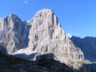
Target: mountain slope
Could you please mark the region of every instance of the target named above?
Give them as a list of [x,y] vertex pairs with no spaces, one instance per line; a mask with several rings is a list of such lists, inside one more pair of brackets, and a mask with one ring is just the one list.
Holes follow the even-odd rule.
[[88,37],[82,38],[73,36],[71,39],[75,46],[80,48],[84,54],[85,59],[89,60],[93,62],[96,62],[96,37]]
[[[32,19],[27,22],[23,21],[17,16],[13,14],[10,15],[5,18],[1,19],[0,20],[0,51],[6,53],[13,55],[17,57],[33,61],[34,59],[35,61],[37,56],[38,57],[40,55],[44,55],[50,53],[54,54],[54,59],[63,63],[76,69],[79,69],[83,64],[87,62],[87,63],[91,63],[96,61],[96,56],[95,58],[96,52],[95,54],[96,48],[96,44],[95,46],[96,41],[95,40],[96,38],[93,38],[87,37],[83,39],[79,38],[80,37],[75,37],[68,34],[65,34],[63,29],[60,25],[58,21],[58,19],[55,14],[53,10],[49,9],[42,9],[35,14]],[[86,62],[85,60],[86,58]],[[49,57],[50,59],[50,56]],[[93,62],[90,62],[91,61]]]
[[[12,56],[7,55],[0,53],[0,72],[73,72],[73,70],[64,64],[57,61],[53,59],[49,60],[47,60],[44,58],[40,59],[37,61],[38,60],[34,61],[30,61],[22,59],[16,58]],[[46,56],[49,54],[45,55]],[[40,56],[43,57],[45,56]]]
[[[21,49],[21,50],[14,53],[14,55],[18,56],[19,58],[20,56],[19,52],[20,53],[22,54],[20,55],[25,54],[29,56],[28,59],[30,56],[30,60],[32,60],[31,54],[35,52],[35,53],[39,53],[40,55],[49,53],[53,53],[55,56],[56,60],[60,60],[58,61],[65,63],[70,66],[73,66],[75,62],[82,61],[84,58],[82,51],[78,48],[74,46],[74,45],[70,39],[70,37],[64,33],[64,31],[60,25],[56,16],[52,10],[50,9],[43,9],[39,11],[33,16],[34,17],[30,20],[29,25],[30,23],[31,27],[29,31],[29,37],[28,35],[29,40],[28,47],[25,49]],[[23,58],[25,58],[25,56],[21,56]],[[19,57],[18,55],[19,54]]]

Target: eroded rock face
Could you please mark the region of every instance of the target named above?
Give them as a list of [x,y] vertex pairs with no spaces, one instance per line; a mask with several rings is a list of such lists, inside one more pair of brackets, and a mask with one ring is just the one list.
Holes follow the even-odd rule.
[[[0,20],[0,46],[2,46],[1,50],[6,50],[8,54],[12,54],[20,57],[25,59],[27,55],[27,59],[28,59],[32,60],[34,52],[37,56],[37,54],[41,55],[45,54],[50,53],[54,54],[55,58],[53,58],[63,63],[65,63],[70,66],[74,66],[76,63],[76,68],[77,66],[78,61],[82,61],[84,58],[83,54],[80,48],[78,48],[75,46],[74,45],[70,39],[70,36],[64,33],[64,31],[60,25],[56,16],[52,10],[50,9],[43,9],[39,11],[34,15],[34,16],[28,23],[23,21],[15,15],[11,15],[5,18]],[[24,49],[22,49],[26,43],[28,43],[28,47]],[[36,57],[35,55],[34,57]],[[80,66],[79,64],[78,66]]]
[[5,50],[5,53],[6,51],[9,55],[10,54],[20,49],[24,46],[24,37],[23,37],[25,29],[25,25],[23,21],[15,15],[14,14],[10,14],[8,17],[0,19],[0,44],[2,47],[1,46],[0,50]]
[[32,19],[31,19],[29,23],[31,26],[29,33],[29,41],[27,49],[25,49],[25,52],[23,48],[22,52],[24,52],[26,54],[30,53],[31,50],[31,53],[35,52],[41,54],[53,53],[55,55],[55,59],[59,60],[61,62],[68,64],[70,66],[74,65],[74,62],[77,62],[84,59],[83,53],[82,52],[79,48],[75,47],[73,43],[71,41],[69,35],[66,35],[58,22],[58,20],[56,16],[52,10],[48,9],[45,9],[38,11]]

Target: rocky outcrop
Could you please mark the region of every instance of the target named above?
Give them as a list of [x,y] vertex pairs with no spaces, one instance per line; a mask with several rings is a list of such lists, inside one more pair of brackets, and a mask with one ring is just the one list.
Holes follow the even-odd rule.
[[29,60],[34,61],[32,60],[37,60],[36,58],[39,57],[38,59],[39,61],[39,58],[43,58],[39,56],[41,56],[42,55],[44,59],[44,57],[49,59],[53,57],[52,55],[50,55],[46,56],[46,54],[50,53],[54,55],[54,58],[56,60],[66,64],[67,65],[72,67],[76,69],[78,69],[85,63],[93,63],[90,61],[96,61],[95,55],[96,55],[95,51],[96,49],[95,45],[96,41],[96,38],[92,38],[88,37],[81,39],[82,38],[72,36],[68,34],[65,34],[64,30],[62,28],[59,23],[57,18],[53,11],[54,10],[48,9],[43,9],[39,11],[38,11],[29,22],[22,21],[20,18],[13,14],[12,14],[7,17],[3,19],[0,19],[0,52],[6,52],[15,56],[18,57]]
[[[54,56],[53,58],[52,57],[50,61],[49,59],[45,57],[46,55],[48,57],[50,54],[43,55],[42,57],[42,54],[39,58],[39,60],[33,61],[26,60],[18,58],[12,56],[6,55],[0,53],[0,72],[73,72],[73,70],[67,66],[65,64],[58,61],[54,60]],[[55,55],[51,55],[53,56]]]
[[15,55],[18,54],[25,54],[29,56],[28,59],[33,52],[38,53],[41,55],[49,53],[53,53],[55,55],[55,59],[63,63],[65,63],[70,66],[76,65],[73,63],[79,62],[77,61],[82,61],[84,58],[82,51],[78,48],[74,46],[74,45],[70,39],[69,35],[65,34],[64,31],[60,25],[56,16],[52,10],[48,9],[45,9],[38,11],[30,21],[29,23],[31,26],[30,30],[29,31],[29,40],[28,47],[25,49],[23,49],[14,53]]
[[82,51],[78,48],[75,47],[73,43],[72,43],[70,39],[64,32],[64,31],[60,25],[57,18],[52,10],[48,9],[45,9],[38,11],[29,23],[33,26],[30,28],[29,37],[29,43],[28,48],[33,51],[35,51],[42,54],[49,53],[53,53],[56,57],[56,58],[62,62],[66,63],[67,64],[71,64],[74,60],[75,62],[81,59],[83,59],[83,55]]
[[24,41],[25,43],[24,38],[24,33],[26,24],[18,17],[16,15],[12,14],[11,14],[5,18],[0,19],[0,46],[3,46],[1,47],[0,47],[0,51],[7,52],[9,54],[11,54],[16,51],[24,47]]

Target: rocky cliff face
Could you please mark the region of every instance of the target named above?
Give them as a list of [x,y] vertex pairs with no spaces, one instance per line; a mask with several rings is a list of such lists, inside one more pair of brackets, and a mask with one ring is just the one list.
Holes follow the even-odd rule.
[[23,48],[25,41],[24,40],[24,36],[23,38],[26,24],[20,19],[20,18],[13,14],[11,14],[5,18],[0,19],[0,46],[2,46],[0,49],[0,50],[4,52],[7,51],[8,54],[10,54],[22,48]]
[[[70,39],[69,35],[65,34],[64,31],[60,25],[56,16],[52,10],[48,9],[44,9],[39,11],[38,11],[30,21],[29,23],[31,26],[30,30],[29,31],[29,40],[28,47],[25,49],[20,50],[14,53],[15,54],[20,54],[18,53],[27,54],[29,57],[28,56],[28,60],[30,56],[31,61],[32,59],[31,54],[35,52],[36,53],[40,54],[40,55],[49,53],[53,53],[55,55],[55,59],[60,61],[61,62],[65,63],[70,66],[74,66],[73,65],[75,66],[75,63],[79,62],[77,61],[82,61],[84,58],[83,54],[81,50],[81,49],[78,48],[74,46],[74,45]],[[24,56],[23,56],[24,58],[26,57]]]
[[[0,51],[4,52],[8,52],[6,53],[11,54],[16,56],[22,58],[30,60],[35,60],[38,55],[42,55],[50,53],[54,54],[54,59],[73,67],[73,68],[78,69],[80,67],[81,67],[84,62],[84,58],[89,60],[91,60],[85,57],[89,57],[93,59],[94,60],[96,54],[95,51],[95,40],[87,38],[83,39],[79,39],[74,37],[72,37],[68,34],[65,34],[64,31],[60,25],[56,16],[52,10],[50,9],[41,9],[43,10],[38,11],[29,22],[25,22],[23,21],[15,15],[11,14],[11,15],[3,19],[0,19]],[[93,56],[90,55],[94,55],[94,59]],[[24,48],[25,47],[27,48]],[[90,52],[91,51],[93,52]]]
[[68,63],[72,61],[73,63],[73,61],[77,62],[76,61],[84,58],[83,55],[82,51],[78,48],[75,47],[69,38],[64,32],[64,31],[61,27],[59,23],[57,18],[52,10],[48,9],[45,9],[38,11],[29,23],[33,26],[30,28],[29,37],[29,43],[28,48],[33,51],[37,52],[41,54],[49,53],[53,53],[56,57],[56,58],[62,62]]

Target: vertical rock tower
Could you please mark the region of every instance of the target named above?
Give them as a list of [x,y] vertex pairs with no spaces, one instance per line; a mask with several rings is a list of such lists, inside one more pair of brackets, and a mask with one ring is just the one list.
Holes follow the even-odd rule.
[[30,21],[29,23],[31,26],[29,33],[29,41],[27,50],[28,48],[30,51],[34,51],[41,54],[52,53],[55,55],[56,59],[67,64],[73,65],[73,63],[80,60],[80,61],[84,59],[82,51],[78,48],[74,46],[74,45],[71,41],[69,35],[66,35],[58,22],[58,20],[56,16],[52,10],[50,9],[45,9],[38,11],[35,15]]
[[24,29],[24,22],[17,16],[13,14],[11,14],[5,18],[0,19],[0,47],[1,45],[0,51],[7,52],[9,54],[11,54],[16,51],[20,49],[24,46],[24,41],[23,37]]

